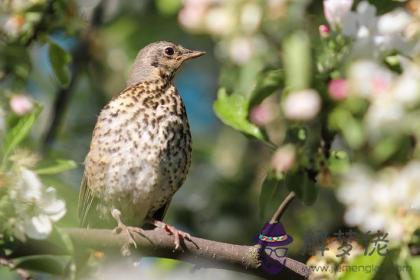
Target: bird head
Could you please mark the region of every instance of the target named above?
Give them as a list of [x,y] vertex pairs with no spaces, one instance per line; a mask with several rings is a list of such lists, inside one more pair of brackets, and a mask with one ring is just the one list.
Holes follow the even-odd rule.
[[146,80],[153,80],[161,78],[163,79],[172,80],[176,72],[184,61],[204,55],[206,52],[191,50],[171,42],[160,41],[158,42],[152,43],[140,50],[130,72],[127,82],[127,87]]

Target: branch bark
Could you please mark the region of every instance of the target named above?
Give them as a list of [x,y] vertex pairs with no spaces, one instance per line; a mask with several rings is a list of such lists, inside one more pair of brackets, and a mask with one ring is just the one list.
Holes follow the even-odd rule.
[[[267,274],[261,269],[261,265],[258,245],[251,246],[231,244],[194,237],[192,237],[192,241],[182,242],[180,250],[174,251],[174,241],[173,237],[168,235],[167,232],[159,228],[155,228],[150,230],[144,230],[144,235],[135,234],[134,238],[137,244],[136,253],[146,256],[160,257],[180,260],[201,266],[227,269],[260,276],[269,279],[282,279],[282,274],[275,276]],[[127,240],[127,236],[120,234],[115,234],[111,230],[99,229],[86,229],[73,228],[65,230],[73,242],[79,248],[87,248],[99,250],[117,250],[121,248]],[[285,267],[290,270],[305,278],[309,276],[310,272],[309,268],[304,264],[296,260],[286,257]]]
[[288,195],[282,202],[272,217],[270,221],[270,224],[273,224],[279,222],[282,216],[290,204],[294,199],[296,196],[295,192],[291,191]]

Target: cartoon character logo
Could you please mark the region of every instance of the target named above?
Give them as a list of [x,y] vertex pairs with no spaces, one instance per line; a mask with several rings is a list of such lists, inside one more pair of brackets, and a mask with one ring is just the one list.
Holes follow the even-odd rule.
[[266,223],[260,233],[258,237],[258,241],[257,243],[261,245],[260,253],[262,262],[262,266],[263,270],[270,274],[277,274],[281,272],[286,262],[286,257],[288,249],[286,246],[293,242],[293,238],[285,232],[284,228],[281,223]]

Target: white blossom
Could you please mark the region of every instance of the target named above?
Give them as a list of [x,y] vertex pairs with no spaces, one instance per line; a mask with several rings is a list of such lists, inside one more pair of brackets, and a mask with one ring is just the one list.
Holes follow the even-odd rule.
[[411,22],[411,17],[407,12],[402,9],[397,9],[393,11],[383,15],[379,18],[378,23],[378,32],[381,34],[396,34],[404,32],[404,31],[408,26]]
[[35,239],[46,239],[52,230],[52,224],[60,219],[64,216],[66,209],[64,201],[57,199],[55,189],[51,187],[45,188],[36,174],[31,170],[21,167],[17,177],[17,183],[11,191],[10,196],[14,200],[16,212],[15,230],[24,231],[20,235],[24,234],[29,237]]
[[241,13],[240,20],[242,27],[245,32],[250,33],[255,32],[258,28],[261,22],[262,16],[262,11],[259,5],[251,3],[249,3],[243,6]]
[[[420,179],[420,162],[415,161],[410,163],[401,169],[393,168],[382,169],[377,175],[370,171],[364,166],[356,165],[352,167],[342,180],[341,186],[337,192],[338,199],[346,205],[346,210],[344,218],[347,224],[351,226],[358,226],[362,231],[369,232],[383,231],[388,233],[391,240],[398,242],[405,238],[409,238],[415,229],[420,226],[420,221],[419,212],[410,210],[415,209],[420,209],[420,192],[418,192]],[[419,222],[413,223],[413,215]]]
[[394,129],[394,126],[403,120],[408,110],[418,105],[420,101],[420,68],[412,62],[401,59],[401,64],[404,71],[398,76],[383,66],[371,61],[365,60],[359,61],[353,64],[350,68],[349,74],[350,88],[350,94],[356,96],[360,96],[367,99],[371,102],[365,118],[366,126],[368,134],[375,137],[379,137],[382,133],[378,133],[383,129]]
[[376,31],[377,18],[376,15],[376,7],[372,5],[365,1],[359,3],[357,7],[356,12],[351,12],[347,14],[343,20],[343,25],[342,30],[344,35],[355,38],[366,38],[373,35]]
[[282,108],[286,118],[293,120],[304,121],[310,120],[314,118],[320,110],[321,104],[321,100],[319,94],[315,90],[311,89],[305,89],[307,90],[298,91],[289,93],[282,104]]
[[352,94],[360,96],[371,100],[379,96],[381,96],[390,89],[395,77],[393,73],[387,69],[376,63],[368,60],[362,60],[354,63],[350,68],[349,74],[350,84]]
[[231,12],[227,8],[223,7],[212,8],[207,14],[206,17],[206,26],[210,33],[214,35],[224,35],[229,33],[233,30],[235,22],[234,21],[234,17]]
[[241,37],[235,37],[230,43],[229,52],[229,56],[232,60],[233,61],[238,64],[243,64],[249,61],[249,59],[253,56],[255,47],[251,38]]
[[268,44],[265,37],[259,31],[265,10],[274,1],[271,1],[265,5],[261,3],[253,1],[234,1],[212,0],[184,0],[184,5],[178,15],[178,19],[182,26],[194,32],[198,32],[210,34],[217,39],[215,54],[221,59],[228,59],[238,65],[242,65],[248,62],[257,55],[264,55],[269,45]]
[[388,128],[392,128],[399,123],[404,116],[405,112],[404,106],[400,103],[395,101],[391,96],[387,95],[380,98],[375,99],[370,106],[367,113],[366,118],[366,122],[367,130],[371,136],[379,136],[379,129]]
[[324,0],[323,4],[324,8],[324,14],[328,22],[332,27],[336,27],[341,26],[343,18],[349,13],[353,4],[353,0]]
[[391,91],[393,98],[398,102],[405,105],[405,106],[410,107],[415,106],[419,102],[420,98],[420,66],[410,62],[405,65],[403,73],[396,79]]
[[355,12],[350,12],[342,19],[342,31],[345,36],[355,39],[354,50],[357,54],[364,56],[373,54],[375,56],[385,51],[390,51],[395,50],[405,53],[408,49],[408,45],[405,39],[402,35],[402,31],[408,26],[410,19],[407,13],[400,10],[393,11],[380,17],[376,16],[376,7],[370,4],[366,1],[362,1],[358,5]]
[[2,27],[0,27],[8,36],[13,38],[18,36],[22,31],[23,27],[25,23],[25,18],[21,15],[11,15],[4,20],[4,22],[0,22],[2,25]]
[[210,4],[211,0],[185,0],[183,9],[179,12],[178,18],[181,24],[188,29],[193,30],[198,30],[204,28],[204,24],[207,10]]

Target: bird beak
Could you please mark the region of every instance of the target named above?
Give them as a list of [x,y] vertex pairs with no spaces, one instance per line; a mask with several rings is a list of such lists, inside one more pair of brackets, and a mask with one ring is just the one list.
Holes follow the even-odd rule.
[[185,49],[184,49],[182,53],[183,59],[184,61],[187,60],[199,57],[205,54],[206,54],[206,52],[193,50]]

